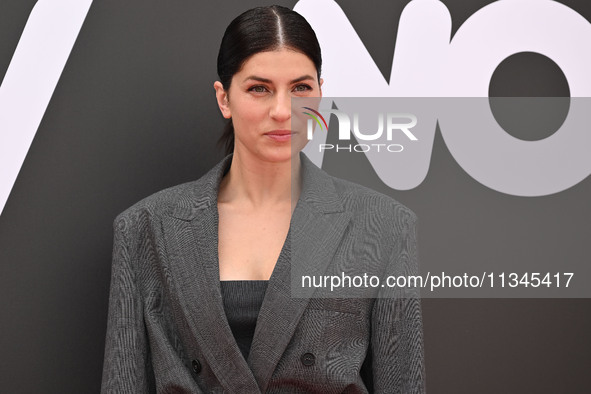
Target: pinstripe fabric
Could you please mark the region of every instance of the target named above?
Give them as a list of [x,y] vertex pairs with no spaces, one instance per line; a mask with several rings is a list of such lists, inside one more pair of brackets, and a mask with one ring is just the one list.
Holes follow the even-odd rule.
[[[268,284],[248,359],[244,359],[233,336],[224,313],[220,288],[217,250],[218,232],[217,191],[224,172],[231,162],[231,153],[199,180],[159,192],[141,201],[118,216],[114,225],[115,233],[108,323],[102,384],[103,393],[425,393],[425,385],[421,310],[419,297],[357,298],[291,298],[291,268],[313,257],[320,272],[328,272],[333,261],[342,261],[345,256],[374,256],[389,273],[406,274],[417,273],[416,216],[410,210],[389,197],[353,183],[329,176],[300,152],[302,167],[302,193],[294,212],[288,235]],[[303,354],[313,357],[311,362],[303,362]]]

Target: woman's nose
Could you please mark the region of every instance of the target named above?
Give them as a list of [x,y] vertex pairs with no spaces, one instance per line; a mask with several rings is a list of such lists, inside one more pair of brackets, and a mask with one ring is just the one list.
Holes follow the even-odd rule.
[[275,96],[275,99],[270,112],[270,116],[275,119],[279,121],[283,121],[291,119],[291,95],[282,93]]

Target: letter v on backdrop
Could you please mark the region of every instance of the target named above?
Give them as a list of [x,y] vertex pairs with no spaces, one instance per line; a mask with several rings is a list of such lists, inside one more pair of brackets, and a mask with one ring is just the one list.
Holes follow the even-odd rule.
[[0,87],[0,214],[3,209],[45,112],[91,4],[93,0],[39,0],[32,10]]
[[[496,191],[518,196],[541,196],[560,192],[579,183],[591,174],[591,156],[587,152],[591,139],[588,126],[591,122],[591,53],[591,24],[577,12],[565,5],[552,0],[500,0],[483,7],[467,19],[451,40],[451,16],[446,6],[440,0],[411,0],[401,15],[389,84],[385,80],[341,8],[333,0],[301,0],[293,8],[306,17],[316,32],[323,51],[324,97],[334,97],[338,109],[350,113],[355,112],[355,108],[347,108],[347,101],[338,102],[338,97],[411,97],[442,98],[446,105],[433,106],[419,118],[424,130],[426,124],[429,135],[420,135],[422,149],[414,154],[412,167],[404,164],[404,155],[389,155],[387,159],[367,158],[385,185],[400,190],[411,189],[421,184],[428,172],[435,130],[437,122],[449,151],[462,168],[477,181]],[[491,112],[487,97],[492,74],[502,61],[513,54],[526,51],[539,53],[553,60],[566,75],[572,98],[568,116],[561,128],[552,135],[540,141],[522,141],[508,134],[498,125]],[[320,134],[313,146],[308,146],[305,151],[316,164],[321,166],[324,153],[315,146],[326,142],[326,135]],[[400,177],[398,171],[404,167],[405,177]]]

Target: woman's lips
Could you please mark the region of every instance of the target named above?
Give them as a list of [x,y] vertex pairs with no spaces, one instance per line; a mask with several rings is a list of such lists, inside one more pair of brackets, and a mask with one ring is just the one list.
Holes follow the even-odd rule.
[[265,134],[265,135],[274,140],[279,142],[286,141],[290,140],[293,134],[291,130],[276,130]]

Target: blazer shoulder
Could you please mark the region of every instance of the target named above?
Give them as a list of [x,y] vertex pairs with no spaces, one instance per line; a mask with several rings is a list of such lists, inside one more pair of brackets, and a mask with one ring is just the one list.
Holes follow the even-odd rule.
[[339,194],[346,208],[369,213],[384,215],[392,214],[398,217],[402,216],[407,217],[414,221],[417,221],[417,215],[409,208],[392,197],[362,185],[355,183],[351,181],[335,177],[329,175],[335,187],[336,192]]
[[233,154],[225,156],[225,157],[208,171],[196,180],[170,187],[155,193],[141,200],[117,216],[116,221],[137,219],[139,217],[143,217],[152,218],[161,217],[166,214],[190,221],[199,209],[213,205],[217,199],[217,189],[222,178],[231,161]]
[[120,229],[124,229],[139,222],[143,219],[153,220],[171,212],[184,200],[188,199],[193,195],[195,190],[199,188],[200,179],[198,179],[161,190],[137,202],[116,216],[113,224]]

